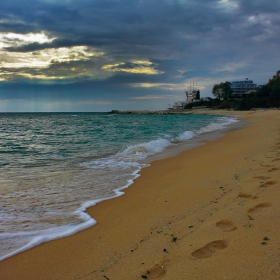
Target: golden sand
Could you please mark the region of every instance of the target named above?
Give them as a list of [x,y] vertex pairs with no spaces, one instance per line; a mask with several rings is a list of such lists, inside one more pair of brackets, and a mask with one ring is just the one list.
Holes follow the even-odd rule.
[[72,236],[46,243],[0,262],[0,279],[83,279],[111,280],[164,279],[180,280],[191,279],[266,279],[280,279],[280,120],[280,110],[260,110],[249,112],[234,112],[249,124],[242,129],[233,131],[218,139],[170,158],[153,162],[151,166],[142,170],[141,175],[130,188],[125,190],[125,195],[111,200],[105,201],[89,209],[88,213],[99,222],[96,226]]

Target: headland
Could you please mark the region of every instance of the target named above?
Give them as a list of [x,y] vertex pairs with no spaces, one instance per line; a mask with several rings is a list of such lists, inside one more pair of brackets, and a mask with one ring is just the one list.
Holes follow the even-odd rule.
[[224,115],[228,115],[231,110],[227,110],[213,109],[205,107],[193,107],[195,108],[187,109],[181,109],[155,110],[126,110],[122,111],[118,110],[113,110],[107,113],[114,114],[157,114],[161,115],[176,114],[188,114],[186,115],[193,114],[213,114]]

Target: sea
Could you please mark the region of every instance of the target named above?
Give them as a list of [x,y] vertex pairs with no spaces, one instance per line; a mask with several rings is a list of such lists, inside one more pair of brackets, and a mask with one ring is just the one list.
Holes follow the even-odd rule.
[[178,115],[132,114],[85,113],[0,113],[0,120],[0,261],[4,259],[47,241],[68,236],[95,225],[98,221],[85,212],[87,208],[107,199],[111,199],[124,194],[123,189],[129,187],[139,175],[141,169],[148,166],[155,157],[170,151],[174,152],[196,141],[202,136],[228,127],[237,121],[234,117],[213,115]]

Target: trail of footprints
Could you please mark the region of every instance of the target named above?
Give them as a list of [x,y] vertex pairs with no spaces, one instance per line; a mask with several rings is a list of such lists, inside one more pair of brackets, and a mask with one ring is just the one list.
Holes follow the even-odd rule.
[[[229,240],[216,240],[206,244],[206,245],[193,251],[191,254],[194,257],[200,259],[206,259],[211,257],[217,253],[217,252],[225,249],[229,246],[230,242]],[[275,172],[280,170],[280,167],[273,165],[280,161],[280,153],[278,152],[280,148],[280,140],[271,152],[273,153],[273,157],[268,157],[272,164],[265,165],[261,164],[262,168],[270,168],[266,171],[269,173]],[[238,229],[231,220],[226,220],[221,220],[216,223],[216,227],[217,227],[224,232],[232,232]],[[165,263],[162,263],[162,265],[152,268],[147,271],[150,279],[161,278],[166,272],[165,267]],[[264,191],[271,186],[277,184],[278,182],[274,180],[268,180],[272,178],[268,176],[256,176],[253,178],[261,180],[261,182],[259,186],[259,190]],[[247,214],[253,215],[258,213],[272,206],[272,203],[268,202],[261,202],[250,208],[247,210]],[[238,194],[238,197],[249,200],[254,200],[259,198],[258,196],[242,192]]]
[[[206,259],[211,257],[217,253],[217,252],[225,249],[229,246],[230,242],[229,240],[216,240],[206,244],[206,245],[193,251],[191,254],[194,257],[198,259]],[[232,232],[238,229],[234,224],[233,221],[225,219],[226,220],[221,220],[216,223],[216,227],[217,227],[224,232]],[[274,180],[268,180],[272,178],[268,176],[256,176],[253,178],[261,180],[259,187],[260,190],[264,191],[271,186],[277,184],[278,182]],[[247,214],[253,215],[258,213],[272,206],[272,203],[268,202],[260,202],[255,205],[247,210]],[[154,278],[159,278],[166,273],[164,265],[160,266],[154,267],[148,270],[149,278],[156,279]],[[259,198],[258,196],[247,193],[238,193],[238,197],[249,200],[254,200]],[[280,170],[280,167],[273,165],[262,165],[262,167],[270,168],[266,171],[269,173],[275,172]],[[271,162],[275,163],[280,161],[279,153],[276,153],[276,158],[272,156]],[[278,151],[280,147],[280,141],[277,147]],[[276,148],[273,152],[275,152]]]
[[[208,258],[213,256],[215,253],[219,251],[227,248],[230,242],[227,240],[218,240],[211,242],[200,248],[192,252],[191,255],[197,258],[202,259]],[[235,231],[237,228],[231,220],[221,220],[216,223],[216,226],[222,230],[222,231],[227,232]],[[263,202],[265,203],[259,203],[255,205],[255,206],[248,209],[247,212],[248,213],[252,214],[261,212],[264,208],[267,208],[272,206],[272,204],[268,202]],[[244,193],[239,193],[238,197],[250,199],[256,199],[259,197]]]
[[[191,255],[196,258],[203,259],[212,257],[215,253],[228,247],[230,242],[227,240],[218,240],[208,243],[204,246],[192,252]],[[231,220],[222,220],[218,222],[217,221],[216,226],[225,232],[235,231],[237,228]],[[253,214],[261,212],[264,209],[272,206],[272,204],[268,202],[262,202],[264,203],[259,203],[252,207],[247,209],[247,213]],[[253,195],[246,193],[239,193],[238,196],[239,198],[252,199],[258,199],[258,196]],[[272,180],[259,184],[259,188],[266,188],[275,184],[279,182]],[[256,176],[253,178],[259,179],[263,181],[270,179],[272,177],[264,176]],[[269,165],[268,167],[273,167],[266,172],[272,172],[280,170],[280,168],[273,166]],[[271,161],[276,161],[280,160],[280,158],[274,159]]]

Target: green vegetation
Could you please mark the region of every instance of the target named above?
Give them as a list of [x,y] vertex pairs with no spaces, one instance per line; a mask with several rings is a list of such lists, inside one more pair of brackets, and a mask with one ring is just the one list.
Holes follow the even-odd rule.
[[280,69],[268,82],[268,83],[260,87],[254,92],[246,94],[242,97],[237,97],[233,95],[230,86],[230,82],[221,83],[213,85],[212,94],[217,98],[209,98],[209,101],[200,101],[191,103],[186,105],[185,109],[190,109],[194,107],[200,107],[202,106],[215,109],[222,109],[245,110],[249,110],[255,108],[280,108]]
[[262,239],[265,241],[260,244],[263,245],[267,245],[269,243],[265,242],[271,240],[267,237],[265,237]]
[[177,241],[177,237],[173,237],[172,240],[172,242],[176,242]]
[[212,93],[215,97],[221,100],[228,100],[232,98],[232,95],[233,91],[230,86],[231,86],[231,83],[227,81],[224,83],[216,84],[213,86]]

